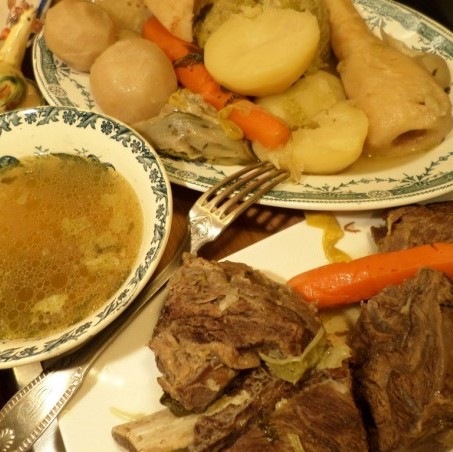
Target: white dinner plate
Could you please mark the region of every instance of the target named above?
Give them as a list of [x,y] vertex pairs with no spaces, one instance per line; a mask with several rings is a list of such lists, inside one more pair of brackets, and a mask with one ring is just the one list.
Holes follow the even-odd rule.
[[[164,299],[163,293],[149,305],[105,353],[99,359],[89,373],[86,381],[60,418],[59,424],[67,452],[95,452],[99,451],[112,452],[121,450],[112,438],[110,433],[113,426],[129,421],[128,416],[132,417],[147,414],[163,408],[159,403],[162,391],[156,380],[159,373],[154,362],[154,355],[146,345],[150,338]],[[292,276],[307,269],[326,263],[322,248],[322,231],[303,222],[270,237],[229,257],[229,260],[243,262],[263,271],[272,278],[283,282]],[[374,251],[369,232],[370,225],[379,223],[379,215],[363,212],[354,216],[341,215],[337,217],[342,225],[355,221],[354,227],[361,232],[347,234],[338,246],[353,257],[361,256]]]
[[[129,421],[128,417],[136,417],[154,412],[164,408],[159,402],[162,391],[156,380],[159,374],[154,361],[154,355],[147,346],[164,300],[165,293],[161,293],[116,340],[99,359],[89,373],[86,381],[60,417],[59,424],[67,452],[96,452],[100,450],[107,452],[121,451],[111,436],[112,427]],[[282,282],[301,272],[327,263],[322,247],[322,231],[302,222],[244,249],[228,257],[231,261],[242,262],[262,271],[275,280]],[[355,232],[345,231],[345,235],[338,243],[338,247],[354,258],[373,253],[376,249],[370,233],[370,226],[382,224],[380,211],[368,212],[340,212],[336,216],[342,227],[353,222]],[[449,195],[435,200],[453,200],[453,196]]]
[[[379,164],[368,161],[360,161],[339,175],[321,176],[307,175],[298,183],[282,183],[262,199],[259,203],[280,207],[323,210],[356,210],[385,208],[425,200],[453,190],[453,131],[441,145],[427,153],[420,154],[409,159],[389,159]],[[371,28],[378,34],[381,27],[388,33],[414,48],[438,53],[447,60],[453,73],[453,34],[445,28],[411,9],[388,0],[354,0],[357,6]],[[57,58],[47,49],[41,33],[33,44],[33,63],[36,80],[47,101],[53,105],[75,106],[100,111],[90,92],[88,75],[73,70]],[[171,181],[198,191],[204,191],[240,167],[186,161],[163,156],[162,159]]]

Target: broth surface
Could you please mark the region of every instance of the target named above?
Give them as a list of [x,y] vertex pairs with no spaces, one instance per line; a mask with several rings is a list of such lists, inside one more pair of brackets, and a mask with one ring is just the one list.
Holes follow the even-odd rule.
[[131,270],[139,251],[143,230],[143,214],[136,194],[124,177],[116,171],[92,160],[66,154],[28,157],[22,160],[20,166],[0,170],[0,226],[2,231],[0,243],[0,338],[9,339],[41,336],[60,330],[85,318],[104,304],[122,284]]

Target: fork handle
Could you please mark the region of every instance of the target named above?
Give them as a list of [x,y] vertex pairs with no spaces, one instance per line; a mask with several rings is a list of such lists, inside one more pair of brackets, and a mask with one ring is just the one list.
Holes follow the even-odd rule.
[[56,361],[50,370],[44,371],[16,393],[0,411],[0,451],[28,451],[52,423],[80,387],[88,370],[97,358],[137,315],[141,310],[167,282],[174,271],[180,265],[182,254],[189,248],[189,234],[187,233],[169,264],[147,285],[132,304],[118,317],[103,330],[74,352]]

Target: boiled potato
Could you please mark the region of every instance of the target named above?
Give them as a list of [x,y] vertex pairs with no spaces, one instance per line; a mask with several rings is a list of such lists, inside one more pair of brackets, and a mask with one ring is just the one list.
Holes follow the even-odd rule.
[[253,149],[260,159],[269,160],[281,167],[288,168],[296,179],[300,173],[317,174],[331,174],[340,172],[357,160],[361,154],[368,129],[368,119],[364,112],[353,106],[347,101],[339,101],[327,110],[323,110],[312,118],[310,127],[303,127],[293,132],[292,140],[281,150],[269,151],[254,144]]
[[257,103],[272,113],[286,121],[291,128],[302,126],[314,116],[322,110],[329,108],[339,101],[346,98],[343,86],[339,77],[325,71],[321,70],[312,74],[305,76],[300,79],[292,86],[282,93],[255,99]]
[[207,39],[204,50],[205,65],[212,76],[222,85],[240,94],[254,96],[264,96],[281,92],[288,88],[303,74],[314,58],[320,39],[320,32],[318,22],[315,16],[308,12],[301,12],[289,9],[254,8],[247,14],[233,14],[215,31]]
[[58,57],[74,69],[83,72],[88,72],[95,60],[104,50],[115,42],[117,38],[117,29],[109,14],[97,5],[83,1],[65,0],[54,5],[47,11],[44,32],[44,39],[48,48]]
[[291,145],[293,149],[293,157],[297,165],[304,169],[304,173],[319,174],[330,174],[342,171],[358,159],[362,152],[363,146],[368,130],[368,119],[364,112],[346,101],[342,101],[337,103],[330,108],[322,111],[312,118],[313,126],[309,128],[302,128],[294,132]]
[[117,41],[100,55],[92,66],[90,76],[90,85],[93,96],[103,112],[129,124],[147,119],[157,115],[169,97],[177,88],[177,81],[172,64],[163,51],[155,44],[150,41],[140,38],[131,38]]

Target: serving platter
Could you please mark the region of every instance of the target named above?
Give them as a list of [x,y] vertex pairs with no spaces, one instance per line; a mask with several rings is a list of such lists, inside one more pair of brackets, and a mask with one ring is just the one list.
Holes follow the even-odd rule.
[[[453,131],[442,144],[429,152],[403,159],[387,159],[383,161],[360,160],[341,174],[325,176],[306,175],[298,183],[292,182],[282,183],[261,200],[261,204],[288,208],[342,211],[383,208],[421,201],[453,190]],[[376,33],[382,28],[388,33],[416,49],[435,52],[445,58],[453,73],[453,33],[414,10],[387,0],[355,0],[355,4],[370,26]],[[33,66],[38,85],[46,99],[51,105],[70,105],[100,111],[90,92],[88,74],[74,71],[52,54],[46,46],[42,33],[36,37],[33,47]],[[198,162],[190,162],[180,159],[161,156],[171,182],[199,191],[204,191],[239,168],[238,166],[227,166]]]
[[[453,190],[453,131],[442,144],[429,152],[405,159],[387,159],[383,161],[360,160],[350,168],[338,175],[323,176],[305,175],[299,183],[292,182],[282,183],[261,200],[260,204],[290,208],[340,211],[385,208],[425,200]],[[453,73],[453,33],[416,11],[388,0],[355,0],[355,4],[373,31],[378,33],[381,27],[388,33],[416,49],[438,53],[445,58]],[[96,111],[100,111],[90,92],[88,74],[74,71],[52,54],[46,46],[42,33],[36,37],[33,47],[33,67],[38,85],[46,99],[52,105],[76,106]],[[236,171],[239,167],[187,161],[165,156],[161,157],[171,182],[199,191],[204,191],[226,176]]]

